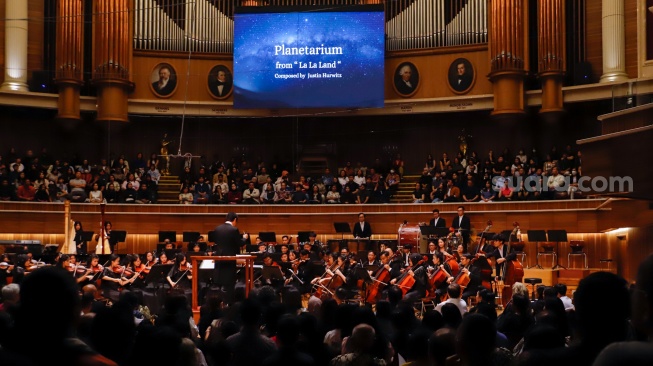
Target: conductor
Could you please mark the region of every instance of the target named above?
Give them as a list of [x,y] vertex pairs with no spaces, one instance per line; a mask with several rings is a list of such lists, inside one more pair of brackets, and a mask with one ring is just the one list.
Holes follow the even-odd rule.
[[[249,237],[246,233],[241,235],[237,229],[238,215],[233,212],[229,212],[226,216],[226,221],[214,229],[214,238],[217,249],[217,255],[222,256],[234,256],[240,253],[241,247],[245,245]],[[229,304],[233,303],[233,297],[236,280],[236,261],[220,261],[215,264],[214,280],[217,285],[222,286],[225,293],[225,302]]]

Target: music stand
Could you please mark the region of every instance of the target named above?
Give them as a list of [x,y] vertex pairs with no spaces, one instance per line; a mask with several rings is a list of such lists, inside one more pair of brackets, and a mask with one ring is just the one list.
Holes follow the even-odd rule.
[[81,234],[81,240],[84,241],[89,242],[93,240],[94,231],[82,231]]
[[164,251],[168,260],[174,260],[176,255],[176,254],[181,253],[181,249],[166,249]]
[[281,268],[276,266],[264,266],[262,269],[262,278],[267,281],[277,280],[284,281],[284,277]]
[[449,234],[449,229],[447,228],[435,227],[427,225],[422,225],[424,226],[420,226],[421,235],[429,237],[427,238],[434,238],[445,237]]
[[182,241],[190,243],[191,242],[197,242],[199,239],[200,233],[198,232],[183,232],[183,237]]
[[126,240],[127,231],[120,231],[114,230],[112,231],[111,232],[111,240],[115,241],[116,244],[125,242]]
[[298,243],[309,242],[309,237],[312,232],[310,231],[300,231],[299,233],[298,231],[297,239]]
[[158,234],[158,240],[159,242],[163,242],[167,239],[171,242],[176,242],[176,231],[159,231]]
[[[538,247],[537,244],[540,242],[546,242],[547,240],[546,231],[544,230],[528,230],[527,233],[529,242],[535,242],[536,244],[536,252]],[[528,269],[533,268],[543,269],[543,267],[539,264],[539,260],[536,260],[536,265],[534,266],[528,267]]]
[[265,243],[276,243],[276,233],[274,232],[259,232],[259,234],[258,235],[260,240]]
[[143,282],[157,284],[162,282],[167,283],[166,278],[171,269],[173,268],[174,264],[159,264],[151,267],[149,274],[148,273]]
[[344,234],[346,233],[351,234],[352,230],[347,222],[335,222],[333,223],[336,234],[337,233],[341,233],[341,240],[344,239]]
[[207,233],[207,241],[211,243],[216,243],[215,236],[215,231],[212,230]]
[[[556,242],[556,252],[559,253],[559,242],[568,242],[566,230],[547,230],[548,242]],[[567,268],[559,264],[559,255],[556,255],[556,265],[551,269],[567,269]]]

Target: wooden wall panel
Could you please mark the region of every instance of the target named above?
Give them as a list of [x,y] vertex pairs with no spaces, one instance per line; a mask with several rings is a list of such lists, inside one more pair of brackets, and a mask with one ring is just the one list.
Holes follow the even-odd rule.
[[602,1],[586,1],[586,61],[591,64],[593,76],[593,82],[597,82],[602,74]]
[[28,80],[32,78],[32,74],[34,71],[43,70],[44,44],[44,2],[40,0],[28,0],[28,16],[29,20],[28,29]]
[[637,51],[638,43],[638,24],[637,13],[638,1],[625,1],[625,47],[626,72],[629,78],[638,78],[638,49]]
[[6,11],[5,9],[6,5],[5,0],[0,0],[0,85],[4,80],[4,71],[6,63],[5,50],[5,19]]

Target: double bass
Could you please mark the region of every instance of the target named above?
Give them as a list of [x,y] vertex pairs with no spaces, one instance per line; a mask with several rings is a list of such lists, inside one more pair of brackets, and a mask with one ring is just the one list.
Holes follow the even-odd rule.
[[[505,261],[504,281],[504,286],[502,290],[502,303],[504,308],[511,299],[512,295],[512,286],[517,282],[522,282],[524,275],[524,269],[522,264],[515,255],[515,259]],[[516,237],[520,237],[520,230],[518,221],[513,223],[514,229],[510,236],[512,238],[514,234]],[[510,252],[510,248],[509,246],[508,252]]]
[[487,225],[483,232],[481,233],[475,256],[471,261],[472,265],[477,267],[480,269],[481,281],[482,286],[489,290],[493,289],[492,288],[491,284],[492,278],[492,265],[489,261],[485,255],[487,254],[482,249],[485,239],[483,235],[489,231],[493,224],[491,220],[487,220]]

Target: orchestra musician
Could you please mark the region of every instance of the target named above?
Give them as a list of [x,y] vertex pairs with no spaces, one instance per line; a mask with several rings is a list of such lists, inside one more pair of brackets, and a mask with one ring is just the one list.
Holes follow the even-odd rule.
[[[114,248],[117,243],[116,239],[111,237],[112,225],[111,221],[105,221],[104,228],[104,240],[102,241],[99,240],[101,234],[96,234],[94,241],[98,242],[99,250],[96,246],[96,254],[107,254],[114,253]],[[108,245],[108,248],[102,247],[105,246]]]
[[168,259],[167,255],[165,252],[161,252],[161,253],[158,259],[158,263],[155,264],[159,264],[164,265],[166,264],[170,264],[174,261]]
[[359,219],[358,223],[354,224],[353,234],[354,238],[358,239],[363,238],[371,238],[372,234],[372,230],[370,224],[365,221],[365,213],[358,213],[358,219]]
[[433,217],[430,221],[429,226],[434,227],[446,228],[446,221],[445,219],[440,217],[439,210],[440,209],[433,209]]
[[380,262],[376,259],[376,255],[374,251],[368,251],[367,258],[368,259],[365,265],[370,266],[379,266],[380,264]]
[[121,279],[126,267],[120,265],[120,257],[115,254],[111,254],[108,266],[103,271],[101,284],[103,296],[110,299],[114,302],[118,301],[120,293],[120,288],[126,283]]
[[448,280],[449,283],[455,282],[464,274],[469,275],[469,283],[464,288],[462,296],[462,299],[466,301],[471,296],[475,296],[477,292],[481,286],[481,275],[479,267],[472,266],[472,260],[474,256],[468,253],[466,253],[461,256],[461,265],[460,272],[457,278],[451,277]]
[[61,252],[67,254],[87,254],[87,242],[83,239],[82,235],[83,231],[82,223],[79,221],[72,221],[71,219],[72,224],[70,227],[70,234],[69,238],[68,243],[61,248]]
[[469,217],[465,215],[465,210],[463,206],[458,206],[457,211],[457,215],[452,221],[452,228],[456,231],[456,235],[460,235],[462,238],[464,251],[467,252],[470,237],[471,223]]
[[191,293],[191,282],[192,278],[191,265],[187,261],[185,255],[181,253],[177,253],[175,256],[174,265],[170,270],[166,278],[171,289],[179,289],[184,291],[184,293]]
[[437,246],[437,245],[434,240],[429,240],[428,245],[428,249],[427,254],[431,254],[432,255],[438,253],[439,253]]
[[309,239],[308,244],[310,244],[312,248],[316,248],[321,249],[326,245],[316,239],[317,236],[315,232],[311,231],[309,234]]
[[500,234],[497,234],[493,236],[492,244],[494,247],[493,251],[488,252],[487,257],[490,258],[490,257],[495,258],[495,276],[502,278],[505,276],[506,261],[511,261],[516,259],[516,254],[512,248],[509,249],[508,245],[506,245],[506,239],[504,235]]
[[402,264],[400,259],[396,259],[392,253],[392,249],[388,248],[380,254],[380,261],[383,266],[388,270],[390,274],[390,279],[395,278],[401,275]]
[[[448,263],[445,262],[444,253],[438,252],[432,256],[432,260],[428,269],[429,275],[435,271],[439,268],[445,272],[443,273],[451,275],[452,271]],[[438,303],[442,295],[446,293],[449,284],[445,281],[438,285],[434,290],[435,297]]]
[[412,244],[407,244],[403,246],[402,251],[400,256],[401,258],[402,267],[406,267],[410,266],[410,262],[409,261],[412,248]]
[[[391,280],[390,284],[399,286],[404,288],[402,291],[406,290],[403,300],[408,303],[412,303],[424,297],[428,286],[428,282],[426,272],[426,268],[424,267],[423,258],[420,254],[414,253],[409,256],[409,268],[399,277]],[[406,278],[411,276],[414,278],[414,282],[410,288],[405,288],[408,286],[404,284]]]

